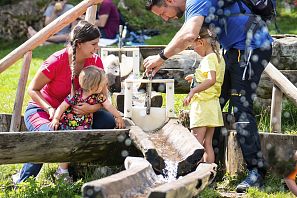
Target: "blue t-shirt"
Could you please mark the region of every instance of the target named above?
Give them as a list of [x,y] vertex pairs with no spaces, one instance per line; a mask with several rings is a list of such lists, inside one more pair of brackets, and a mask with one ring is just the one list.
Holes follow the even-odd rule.
[[[234,48],[242,50],[246,49],[247,26],[246,26],[249,16],[245,15],[237,16],[229,16],[231,14],[240,14],[240,9],[237,3],[235,3],[227,8],[221,9],[218,5],[218,0],[186,0],[185,22],[192,17],[197,16],[204,16],[205,18],[204,22],[208,24],[213,24],[216,26],[216,30],[220,43],[224,49],[229,50],[230,48]],[[262,47],[268,46],[272,43],[273,39],[269,34],[267,26],[261,26],[255,33],[249,47],[254,49]],[[251,13],[249,9],[243,4],[242,4],[245,9],[247,14]],[[229,17],[221,17],[223,16],[227,16]],[[226,21],[224,24],[224,19]]]

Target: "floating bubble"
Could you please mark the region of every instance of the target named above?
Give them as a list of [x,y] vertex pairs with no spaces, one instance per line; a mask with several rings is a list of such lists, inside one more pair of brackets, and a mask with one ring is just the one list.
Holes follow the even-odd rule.
[[228,131],[224,126],[221,130],[221,132],[223,136],[227,136],[228,135]]
[[285,111],[283,115],[284,115],[285,118],[289,118],[290,117],[290,113],[286,111]]
[[119,135],[117,138],[119,142],[123,142],[125,140],[125,136],[123,135]]
[[130,138],[127,138],[125,141],[125,145],[128,146],[130,146],[132,142]]
[[127,150],[123,150],[121,153],[122,158],[123,157],[127,157],[129,153],[128,152]]

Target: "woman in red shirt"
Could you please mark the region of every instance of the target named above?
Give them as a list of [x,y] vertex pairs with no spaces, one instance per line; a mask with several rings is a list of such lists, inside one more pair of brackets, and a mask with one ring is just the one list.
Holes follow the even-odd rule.
[[[57,107],[61,104],[70,92],[73,93],[79,87],[78,76],[81,70],[85,67],[92,65],[103,68],[102,62],[99,56],[95,53],[98,49],[100,33],[97,27],[85,21],[80,21],[73,29],[70,34],[70,41],[67,47],[51,55],[42,65],[35,75],[29,86],[28,90],[29,94],[32,99],[29,103],[24,116],[26,126],[29,131],[49,131],[54,130],[49,125]],[[90,105],[86,103],[82,103],[74,106],[74,113],[82,115],[89,113],[94,113],[94,121],[93,128],[115,128],[115,121],[112,115],[108,112],[100,110],[101,104]],[[21,171],[19,178],[16,178],[16,183],[19,183],[31,176],[36,177],[42,166],[42,164],[25,163]]]

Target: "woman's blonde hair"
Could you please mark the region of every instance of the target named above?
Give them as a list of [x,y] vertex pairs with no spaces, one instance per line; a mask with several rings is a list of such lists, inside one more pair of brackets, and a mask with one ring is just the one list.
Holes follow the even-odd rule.
[[95,88],[99,88],[99,87],[103,81],[104,78],[106,78],[104,70],[99,68],[95,66],[89,66],[84,68],[83,68],[79,75],[79,83],[83,91],[90,91]]
[[207,26],[202,26],[200,30],[199,35],[197,38],[198,39],[206,39],[209,44],[211,45],[212,49],[216,55],[218,59],[218,61],[219,63],[221,59],[220,50],[220,46],[217,40],[217,37],[213,29]]

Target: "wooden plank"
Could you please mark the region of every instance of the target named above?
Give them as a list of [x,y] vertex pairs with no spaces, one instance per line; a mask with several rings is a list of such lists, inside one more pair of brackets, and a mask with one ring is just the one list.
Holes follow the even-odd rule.
[[9,131],[13,132],[20,131],[21,119],[21,115],[23,102],[24,98],[25,90],[29,72],[32,56],[32,51],[28,51],[25,55],[24,57],[23,64],[20,76],[18,87],[14,104],[14,108],[12,117],[11,122],[10,129]]
[[1,73],[13,64],[28,51],[31,51],[41,44],[43,43],[51,36],[62,29],[69,24],[76,20],[77,18],[85,13],[88,7],[92,6],[92,5],[101,3],[104,0],[84,0],[73,8],[62,15],[46,26],[36,34],[20,46],[7,55],[2,59],[0,61],[0,73]]
[[275,86],[273,86],[272,95],[271,107],[270,124],[270,128],[272,132],[281,132],[281,123],[282,105],[282,100],[283,94],[279,88]]
[[[123,147],[119,146],[124,143],[129,129],[109,129],[104,130],[86,130],[46,132],[4,132],[0,133],[0,164],[6,164],[30,162],[65,162],[72,161],[89,162],[95,160],[102,159],[106,160],[112,158],[120,157]],[[124,141],[119,142],[118,138]],[[125,149],[127,149],[126,145]]]
[[96,16],[97,9],[97,5],[94,5],[88,8],[86,13],[85,20],[94,25],[95,24]]
[[276,86],[293,102],[297,105],[297,89],[282,73],[270,63],[269,63],[265,69],[264,71],[271,79]]

